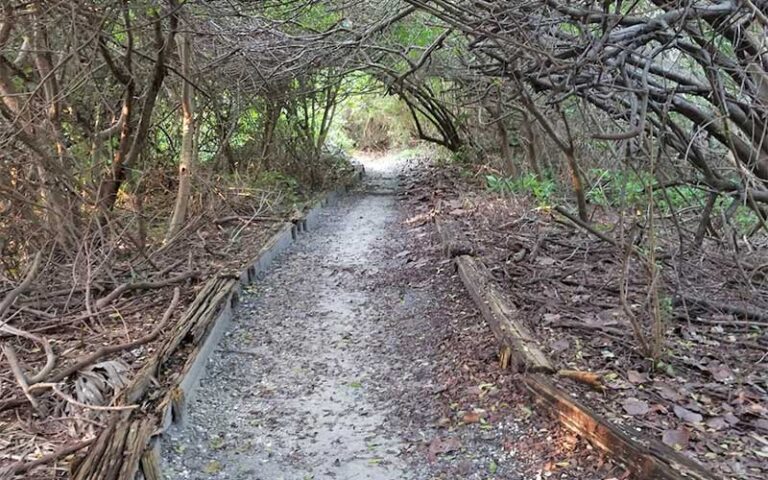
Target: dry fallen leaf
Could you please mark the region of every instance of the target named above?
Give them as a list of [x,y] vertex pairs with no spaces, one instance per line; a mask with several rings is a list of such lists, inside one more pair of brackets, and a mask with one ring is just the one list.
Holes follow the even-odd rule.
[[428,453],[428,458],[430,462],[434,462],[439,454],[448,453],[458,450],[461,446],[459,439],[452,437],[444,438],[436,437],[430,442]]
[[732,372],[728,366],[724,364],[710,364],[709,370],[712,375],[714,379],[720,382],[724,382],[728,380],[733,378]]
[[543,266],[549,266],[553,265],[557,262],[554,258],[548,257],[539,257],[536,259],[536,263]]
[[684,428],[680,428],[673,430],[665,430],[662,437],[662,442],[667,445],[679,451],[687,448],[690,439],[690,435],[688,431]]
[[641,416],[647,414],[649,410],[649,406],[647,402],[640,400],[636,398],[628,398],[624,400],[622,405],[627,414],[634,416]]
[[560,339],[551,344],[551,348],[553,352],[554,353],[560,353],[566,350],[570,347],[570,342],[566,339]]
[[677,391],[668,385],[664,384],[659,384],[657,388],[661,397],[669,401],[676,402],[682,401],[684,397]]
[[703,421],[703,416],[678,405],[674,406],[674,412],[677,417],[686,422],[691,423],[699,423]]
[[731,425],[735,425],[739,423],[740,419],[733,414],[731,413],[726,413],[723,417],[727,423],[728,422]]
[[630,370],[627,372],[628,382],[635,384],[640,384],[644,383],[648,381],[646,375],[635,370]]
[[723,417],[714,417],[706,420],[706,425],[710,428],[714,430],[721,430],[727,428],[729,424]]
[[599,374],[593,372],[574,370],[559,370],[557,374],[562,377],[569,378],[578,382],[584,383],[591,386],[596,389],[602,391],[604,387],[601,382],[601,378]]
[[479,413],[475,411],[471,411],[464,414],[462,418],[463,422],[468,424],[475,423],[479,422],[481,417]]
[[768,420],[764,419],[757,419],[752,422],[751,423],[752,426],[759,430],[761,430],[765,432],[768,432]]

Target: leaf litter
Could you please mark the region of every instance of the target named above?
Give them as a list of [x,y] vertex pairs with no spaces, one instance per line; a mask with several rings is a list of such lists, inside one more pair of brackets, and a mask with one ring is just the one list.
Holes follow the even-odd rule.
[[[429,201],[414,202],[414,214],[438,216],[449,213],[452,204],[461,204],[463,213],[450,219],[465,225],[463,229],[495,274],[498,284],[508,292],[536,337],[561,368],[600,374],[607,388],[600,392],[584,383],[563,377],[557,382],[613,423],[648,435],[675,447],[725,478],[763,480],[768,474],[763,442],[768,424],[768,333],[764,327],[710,306],[723,304],[761,311],[768,311],[768,279],[753,277],[763,288],[744,284],[743,264],[764,264],[764,250],[745,254],[736,265],[732,256],[705,244],[699,257],[668,260],[664,265],[665,285],[674,285],[682,295],[669,297],[666,353],[656,365],[639,355],[630,327],[619,303],[617,254],[613,247],[561,222],[547,208],[537,208],[524,196],[505,197],[488,193],[469,175],[459,173],[461,166],[435,167],[411,179],[408,198],[428,196]],[[644,297],[642,277],[632,265],[628,293],[630,303],[641,305]],[[604,212],[594,219],[595,224],[611,225],[616,219]],[[697,279],[678,284],[677,279]],[[703,299],[707,302],[680,299]]]

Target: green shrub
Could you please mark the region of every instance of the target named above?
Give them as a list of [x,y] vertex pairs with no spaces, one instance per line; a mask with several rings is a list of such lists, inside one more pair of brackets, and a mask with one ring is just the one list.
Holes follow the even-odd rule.
[[504,177],[493,175],[486,175],[486,181],[487,189],[493,193],[508,194],[530,194],[540,203],[550,203],[551,198],[555,191],[556,185],[554,181],[548,178],[540,179],[534,174],[530,173],[517,178]]
[[636,206],[643,204],[647,200],[645,189],[653,180],[650,174],[609,170],[605,169],[590,169],[590,176],[595,179],[586,194],[587,199],[590,203],[605,206],[617,206],[621,205]]
[[300,183],[296,178],[282,172],[271,170],[260,172],[260,174],[253,181],[251,185],[254,189],[272,190],[276,190],[285,194],[287,199],[292,202],[295,201],[300,192]]

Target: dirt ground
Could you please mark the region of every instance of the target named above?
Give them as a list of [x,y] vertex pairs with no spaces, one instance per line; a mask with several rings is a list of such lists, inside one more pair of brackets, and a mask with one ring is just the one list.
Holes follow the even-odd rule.
[[[659,237],[664,350],[657,363],[644,356],[620,297],[623,251],[575,226],[549,208],[524,195],[499,195],[488,192],[476,176],[456,166],[429,167],[416,170],[403,188],[419,219],[439,216],[460,226],[508,299],[517,305],[519,316],[558,368],[587,373],[596,378],[600,388],[563,377],[552,377],[557,384],[614,424],[666,444],[713,471],[718,477],[732,479],[764,479],[768,470],[768,406],[766,360],[768,353],[765,312],[768,307],[764,270],[767,251],[760,237],[752,240],[750,247],[735,255],[731,249],[708,238],[700,250],[678,255],[675,231],[661,223]],[[648,276],[633,259],[628,268],[627,305],[645,326],[651,323],[643,306],[648,294]],[[615,212],[596,209],[592,225],[609,236],[618,236]]]
[[397,178],[410,161],[396,156],[366,160],[367,179],[362,189],[323,212],[319,228],[303,238],[279,261],[267,276],[245,293],[231,330],[216,350],[182,428],[175,427],[163,443],[164,469],[169,478],[290,479],[535,479],[544,478],[597,479],[628,478],[622,470],[605,461],[600,455],[537,413],[513,375],[499,369],[492,335],[470,301],[450,263],[441,257],[431,222],[414,221],[413,203],[399,200]]

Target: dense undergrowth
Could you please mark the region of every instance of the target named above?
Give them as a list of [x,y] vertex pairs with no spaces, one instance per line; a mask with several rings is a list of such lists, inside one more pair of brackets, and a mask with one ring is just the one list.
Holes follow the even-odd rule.
[[[667,213],[658,211],[654,219],[655,252],[648,251],[649,243],[635,232],[630,248],[622,243],[620,208],[590,204],[591,222],[581,225],[577,216],[555,203],[568,200],[562,191],[539,198],[521,181],[514,185],[515,191],[490,187],[483,165],[470,165],[442,160],[414,174],[404,194],[416,208],[410,223],[432,218],[464,236],[477,260],[485,265],[510,305],[509,317],[531,331],[530,340],[547,355],[557,371],[550,380],[602,418],[643,440],[661,442],[702,464],[718,478],[757,479],[766,476],[765,447],[761,439],[765,426],[765,371],[761,367],[768,344],[765,332],[766,285],[764,236],[752,235],[750,250],[734,252],[731,245],[708,235],[699,248],[679,250],[679,234]],[[685,229],[686,213],[677,211],[679,220]]]

